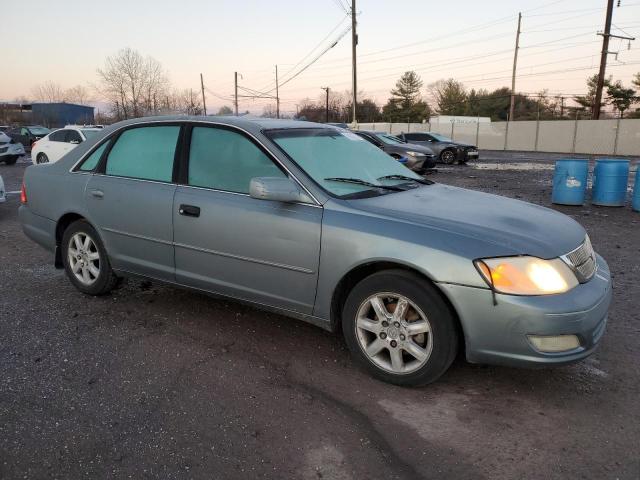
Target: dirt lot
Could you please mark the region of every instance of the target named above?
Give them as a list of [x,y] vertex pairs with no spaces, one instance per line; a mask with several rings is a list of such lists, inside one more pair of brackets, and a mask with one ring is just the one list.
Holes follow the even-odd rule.
[[[0,478],[326,478],[349,479],[380,478],[548,478],[640,479],[640,215],[629,208],[553,207],[576,218],[588,229],[595,247],[609,262],[616,281],[609,326],[599,351],[587,361],[567,367],[534,371],[471,365],[459,359],[440,382],[421,389],[403,389],[375,381],[353,365],[341,338],[304,323],[186,291],[133,280],[109,297],[91,298],[76,292],[61,272],[53,268],[51,255],[25,238],[17,220],[18,195],[12,194],[0,210]],[[558,156],[485,152],[476,166],[443,168],[436,176],[438,181],[506,195],[549,206],[553,159]],[[0,167],[9,191],[18,190],[26,163]]]

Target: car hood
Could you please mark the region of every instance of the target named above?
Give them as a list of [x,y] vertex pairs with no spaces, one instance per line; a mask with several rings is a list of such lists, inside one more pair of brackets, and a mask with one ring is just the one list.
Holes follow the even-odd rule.
[[[492,244],[489,255],[530,255],[542,258],[554,258],[572,251],[583,242],[586,234],[584,228],[570,217],[550,209],[529,203],[481,192],[439,184],[434,184],[398,193],[351,201],[351,207],[377,215],[381,215],[393,220],[402,221],[446,231],[475,239],[479,248],[483,244]],[[479,256],[488,254],[481,252]]]

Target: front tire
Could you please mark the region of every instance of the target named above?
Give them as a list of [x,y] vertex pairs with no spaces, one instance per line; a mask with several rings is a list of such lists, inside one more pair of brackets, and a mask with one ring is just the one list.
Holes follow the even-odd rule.
[[445,164],[450,165],[454,163],[456,159],[456,156],[454,151],[450,149],[446,149],[441,152],[440,157],[440,161]]
[[347,297],[342,314],[342,325],[346,343],[355,359],[376,378],[398,385],[407,386],[419,386],[434,382],[449,368],[457,353],[458,337],[453,314],[437,290],[428,281],[413,273],[401,270],[389,270],[376,273],[366,278],[356,285]]
[[39,164],[49,163],[49,161],[48,157],[45,153],[41,152],[40,154],[39,152],[36,158],[36,163]]
[[118,279],[111,268],[107,254],[96,230],[85,220],[76,220],[64,232],[61,245],[64,268],[72,284],[83,293],[96,296],[108,293],[116,286]]
[[10,156],[5,159],[4,161],[6,165],[13,165],[17,162],[18,156],[14,155],[15,156]]

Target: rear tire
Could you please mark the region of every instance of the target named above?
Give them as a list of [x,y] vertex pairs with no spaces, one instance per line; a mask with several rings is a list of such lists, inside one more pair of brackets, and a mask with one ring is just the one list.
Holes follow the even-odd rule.
[[388,270],[373,274],[359,282],[348,295],[342,313],[342,327],[347,345],[357,362],[378,379],[401,386],[418,386],[432,383],[445,373],[455,358],[458,346],[458,335],[453,314],[435,287],[425,279],[413,273],[402,270]]
[[13,165],[17,162],[18,156],[14,155],[15,156],[10,156],[5,159],[4,161],[6,165]]
[[96,230],[86,220],[77,220],[68,226],[63,235],[61,247],[62,251],[62,258],[65,270],[72,284],[80,291],[86,294],[97,296],[107,294],[118,284],[118,278],[113,271],[110,265],[107,253]]
[[49,163],[49,161],[48,157],[45,153],[41,152],[40,154],[39,152],[36,158],[36,163],[39,164]]

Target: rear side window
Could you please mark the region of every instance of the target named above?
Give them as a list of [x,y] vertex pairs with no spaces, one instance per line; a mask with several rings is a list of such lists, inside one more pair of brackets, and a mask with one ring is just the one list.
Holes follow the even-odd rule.
[[82,142],[82,138],[78,132],[74,130],[67,130],[66,141],[66,142],[70,143],[73,142],[80,143]]
[[49,139],[50,141],[59,142],[65,142],[67,130],[59,130],[54,132],[49,135]]
[[249,193],[250,182],[253,177],[282,177],[286,176],[270,158],[247,137],[239,133],[225,129],[206,127],[194,127],[192,131],[189,161],[188,181],[189,185],[241,193]]
[[90,155],[86,159],[79,168],[78,170],[83,171],[93,171],[97,165],[99,161],[109,142],[105,142],[99,147]]
[[107,159],[105,173],[110,175],[167,182],[171,182],[172,176],[175,152],[180,129],[180,126],[152,126],[129,129],[125,131],[120,135],[111,149]]

